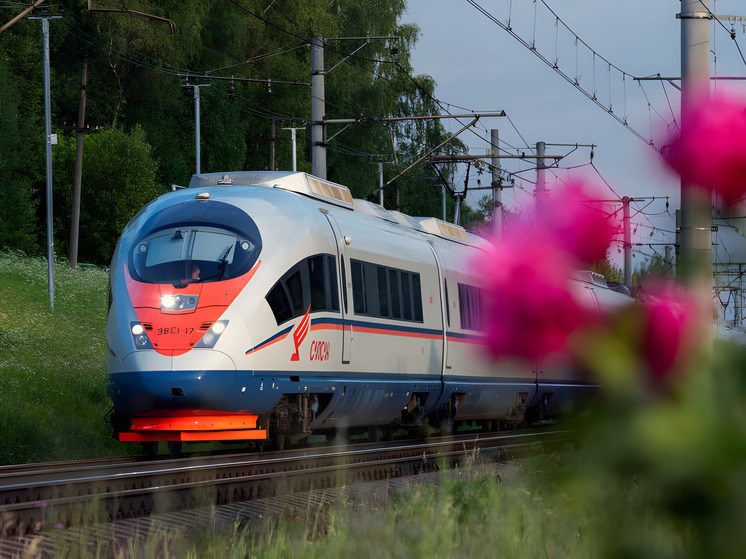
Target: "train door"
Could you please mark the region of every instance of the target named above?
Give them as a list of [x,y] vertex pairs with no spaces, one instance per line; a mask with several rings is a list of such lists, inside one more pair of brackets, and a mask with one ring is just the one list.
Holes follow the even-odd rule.
[[452,357],[451,344],[448,334],[448,328],[450,325],[450,314],[448,288],[444,274],[442,265],[443,259],[438,250],[433,243],[429,243],[434,256],[438,273],[439,291],[441,303],[441,321],[443,333],[443,354],[441,372],[441,377],[447,373],[451,368]]
[[341,324],[342,334],[342,363],[346,364],[350,363],[353,335],[353,329],[350,314],[351,316],[352,302],[349,296],[351,282],[349,272],[349,261],[346,250],[347,242],[347,237],[343,236],[340,228],[334,217],[330,215],[327,211],[321,210],[327,219],[334,234],[337,246],[337,252],[339,267],[339,280],[341,287],[340,291],[342,300],[341,308],[342,318]]

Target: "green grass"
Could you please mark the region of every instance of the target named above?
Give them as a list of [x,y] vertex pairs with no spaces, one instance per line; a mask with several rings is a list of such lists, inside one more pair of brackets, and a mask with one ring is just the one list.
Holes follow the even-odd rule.
[[[311,505],[305,510],[286,510],[281,516],[266,518],[261,525],[245,526],[238,522],[230,529],[205,528],[182,535],[154,533],[141,544],[142,551],[157,541],[174,556],[201,558],[250,558],[264,559],[352,557],[369,558],[553,558],[594,559],[602,557],[683,557],[681,540],[671,528],[669,519],[655,514],[648,491],[637,488],[602,487],[590,480],[592,493],[585,489],[568,493],[569,486],[560,480],[582,455],[570,453],[544,455],[496,466],[472,464],[444,477],[438,485],[417,485],[391,496],[386,504],[371,499],[341,500],[332,504]],[[626,496],[618,502],[622,488]]]
[[73,270],[65,263],[55,264],[54,311],[50,308],[46,260],[4,251],[0,253],[0,434],[0,464],[11,464],[102,457],[126,453],[126,449],[110,437],[110,430],[103,418],[111,404],[106,394],[107,381],[105,327],[108,270],[83,266]]

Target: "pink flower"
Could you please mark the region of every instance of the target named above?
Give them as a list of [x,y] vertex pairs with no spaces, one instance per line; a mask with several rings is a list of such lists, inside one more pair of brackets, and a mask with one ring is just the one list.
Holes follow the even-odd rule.
[[592,192],[588,186],[575,180],[562,190],[554,190],[543,203],[543,214],[538,217],[563,245],[564,249],[577,259],[581,265],[586,265],[605,257],[610,243],[620,230],[620,221],[617,215],[605,212],[600,202],[603,197],[600,192]]
[[483,325],[486,336],[486,345],[493,357],[514,356],[531,359],[563,350],[570,336],[588,323],[592,316],[590,309],[585,308],[570,284],[570,277],[573,272],[573,260],[557,246],[552,237],[543,229],[522,224],[514,227],[476,262],[476,271],[483,277],[484,315]]
[[746,99],[720,95],[695,104],[692,109],[682,114],[682,130],[669,146],[661,152],[668,165],[682,177],[684,183],[700,186],[720,197],[729,207],[746,197]]
[[585,185],[574,182],[569,186],[541,199],[539,207],[508,223],[504,234],[475,263],[476,273],[483,278],[484,294],[484,326],[487,347],[493,357],[510,356],[532,359],[565,351],[572,335],[599,319],[588,290],[581,288],[571,277],[589,263],[605,256],[610,241],[618,228],[596,201],[599,197],[591,198]]
[[644,295],[642,305],[643,318],[641,331],[642,341],[641,353],[646,364],[655,379],[664,380],[680,368],[696,347],[697,329],[701,315],[696,298],[678,285],[659,282],[644,286]]

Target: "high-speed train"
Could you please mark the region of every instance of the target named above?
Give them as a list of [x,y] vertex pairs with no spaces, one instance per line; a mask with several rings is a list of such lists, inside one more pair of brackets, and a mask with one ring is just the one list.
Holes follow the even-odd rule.
[[[542,414],[551,415],[595,385],[567,364],[548,367],[517,361],[492,362],[480,348],[481,290],[467,263],[487,242],[459,227],[433,218],[414,218],[353,197],[346,187],[299,172],[236,172],[194,175],[188,187],[159,197],[140,211],[126,227],[114,253],[110,271],[110,295],[107,327],[109,394],[114,406],[110,421],[119,440],[144,442],[254,440],[360,428],[421,424],[425,420],[493,420],[517,423]],[[590,306],[626,305],[628,299],[589,275],[576,284]]]

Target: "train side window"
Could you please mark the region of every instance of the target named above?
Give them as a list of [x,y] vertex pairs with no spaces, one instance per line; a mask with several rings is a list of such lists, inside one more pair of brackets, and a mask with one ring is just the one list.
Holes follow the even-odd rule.
[[412,284],[413,297],[414,311],[414,320],[419,322],[423,322],[423,315],[422,300],[420,278],[419,274],[411,274]]
[[391,317],[397,319],[401,319],[401,310],[400,287],[399,272],[394,269],[389,269],[389,282],[391,294]]
[[336,259],[330,255],[324,255],[323,261],[320,265],[324,272],[324,286],[326,305],[325,309],[339,312],[340,308],[339,301],[339,296],[337,276]]
[[328,308],[327,295],[327,287],[325,281],[325,274],[324,259],[323,255],[318,255],[307,259],[310,288],[311,306],[311,311],[322,309]]
[[389,317],[389,290],[388,286],[386,268],[378,265],[377,272],[379,304],[380,316],[385,317]]
[[423,322],[423,310],[420,274],[381,266],[371,263],[352,260],[351,264],[353,287],[354,310],[356,314],[385,318]]
[[353,289],[353,309],[356,314],[367,314],[367,305],[366,294],[364,288],[365,282],[363,266],[361,262],[353,260],[351,262],[351,269]]
[[461,328],[471,330],[480,330],[482,323],[482,294],[481,289],[471,285],[458,283],[460,315],[461,319]]
[[381,306],[379,297],[378,278],[375,265],[370,263],[363,263],[364,275],[364,290],[367,314],[371,316],[381,317],[385,317],[381,311]]
[[294,315],[302,314],[305,310],[304,306],[303,287],[303,283],[301,277],[301,270],[296,270],[287,278],[286,283],[289,293]]
[[329,255],[317,255],[307,259],[309,279],[310,283],[311,308],[311,312],[327,310],[339,311],[339,301],[335,261],[333,256]]
[[293,318],[293,314],[288,296],[282,283],[278,282],[270,291],[266,298],[270,306],[277,321],[278,325]]
[[403,318],[407,320],[412,320],[412,292],[410,278],[410,274],[406,272],[401,272],[403,310]]
[[333,255],[325,254],[318,254],[305,259],[288,270],[272,288],[267,295],[266,299],[272,310],[278,325],[286,321],[304,314],[310,308],[310,312],[330,311],[339,313],[339,293],[337,284],[336,265],[336,260]]

